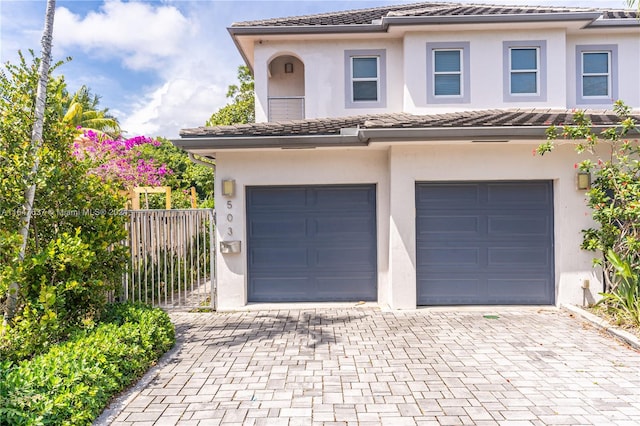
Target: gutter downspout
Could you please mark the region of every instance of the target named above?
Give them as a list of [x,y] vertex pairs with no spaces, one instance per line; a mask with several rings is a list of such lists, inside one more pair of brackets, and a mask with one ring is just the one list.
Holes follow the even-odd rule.
[[[210,256],[211,288],[211,306],[213,310],[217,310],[217,273],[216,250],[216,243],[215,232],[216,228],[215,223],[215,210],[214,208],[213,220],[209,224],[209,234],[211,239],[212,237],[211,246],[212,256]],[[194,163],[213,169],[214,175],[214,186],[215,188],[216,168],[215,163],[204,161],[198,158],[192,153],[188,152],[189,159]]]

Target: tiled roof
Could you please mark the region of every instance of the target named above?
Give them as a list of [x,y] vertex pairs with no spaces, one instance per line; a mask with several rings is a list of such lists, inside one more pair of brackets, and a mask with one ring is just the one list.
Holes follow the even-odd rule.
[[[205,137],[210,138],[287,136],[339,135],[342,129],[377,129],[464,128],[513,127],[543,127],[573,123],[573,111],[567,110],[535,109],[509,109],[507,110],[486,110],[424,115],[418,115],[402,113],[365,115],[337,118],[329,118],[223,126],[183,129],[179,134],[184,138]],[[586,110],[594,126],[611,126],[617,124],[619,120],[615,113],[609,110]],[[636,121],[640,123],[640,112],[634,115]]]
[[310,15],[278,18],[233,23],[231,27],[252,26],[298,26],[321,25],[332,25],[369,24],[373,21],[381,18],[395,12],[410,11],[418,7],[424,7],[431,5],[441,7],[449,3],[415,3],[409,4],[361,9],[359,9]]
[[445,17],[468,16],[508,15],[526,15],[564,13],[601,12],[603,20],[612,19],[638,19],[638,13],[634,10],[557,7],[527,6],[511,6],[484,4],[466,4],[447,2],[424,2],[418,3],[343,11],[301,16],[266,19],[233,23],[232,27],[270,27],[305,26],[356,25],[368,25],[383,18],[396,17]]
[[353,117],[300,120],[290,121],[246,124],[242,124],[227,126],[203,127],[188,129],[182,129],[180,133],[181,137],[195,137],[204,136],[208,137],[261,136],[315,135],[332,135],[339,134],[341,128],[355,128],[361,126],[367,118],[366,116],[355,116]]

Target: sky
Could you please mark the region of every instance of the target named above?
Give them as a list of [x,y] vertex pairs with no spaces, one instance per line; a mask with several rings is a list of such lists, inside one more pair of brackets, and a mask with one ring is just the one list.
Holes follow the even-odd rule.
[[[236,82],[237,68],[243,61],[227,31],[232,22],[300,15],[414,2],[418,0],[371,1],[287,0],[277,1],[259,0],[57,0],[54,27],[53,60],[73,58],[55,71],[63,75],[72,93],[84,84],[101,97],[100,106],[118,118],[127,136],[143,135],[155,137],[177,138],[180,129],[201,126],[218,109],[227,103],[226,94],[228,86]],[[0,64],[16,62],[19,50],[25,53],[32,48],[39,56],[46,4],[46,0],[0,0]],[[475,3],[570,6],[624,8],[626,0],[476,0]]]

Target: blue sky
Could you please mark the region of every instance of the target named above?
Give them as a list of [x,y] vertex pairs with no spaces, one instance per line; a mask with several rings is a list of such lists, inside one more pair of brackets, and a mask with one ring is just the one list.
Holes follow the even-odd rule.
[[[129,136],[140,134],[175,138],[181,128],[201,126],[215,110],[224,105],[227,86],[235,82],[237,66],[243,63],[226,29],[233,22],[274,17],[280,17],[412,2],[403,0],[387,1],[358,0],[354,1],[294,0],[285,1],[161,0],[147,1],[103,0],[57,0],[54,34],[54,59],[58,60],[70,56],[73,60],[57,70],[64,76],[72,92],[84,84],[101,97],[101,107],[107,107],[118,118]],[[15,62],[18,50],[34,49],[39,55],[46,2],[42,0],[0,0],[0,63]],[[474,3],[545,5],[625,8],[625,0],[478,0]]]

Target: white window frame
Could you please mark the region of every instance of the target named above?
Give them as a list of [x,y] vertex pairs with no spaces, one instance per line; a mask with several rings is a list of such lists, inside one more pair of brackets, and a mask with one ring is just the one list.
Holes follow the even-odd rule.
[[[351,70],[352,97],[351,101],[355,103],[358,102],[378,102],[380,90],[380,81],[379,77],[380,73],[380,61],[378,56],[351,56],[350,60]],[[376,77],[354,77],[354,62],[358,59],[376,59]],[[354,82],[376,82],[376,100],[356,100],[355,97]]]
[[[382,49],[366,49],[364,50],[349,50],[345,51],[345,108],[379,108],[386,107],[386,50]],[[377,58],[377,76],[375,79],[371,77],[361,78],[357,78],[353,77],[353,60],[356,58]],[[353,87],[354,83],[359,81],[376,81],[377,85],[377,100],[373,101],[362,101],[354,100],[354,92]]]
[[[470,42],[435,42],[426,44],[427,52],[427,103],[431,104],[458,103],[470,103]],[[460,95],[435,95],[435,76],[439,74],[444,75],[450,75],[455,73],[449,71],[445,72],[435,72],[435,51],[460,51]]]
[[[539,67],[540,61],[540,51],[538,47],[521,47],[509,47],[509,83],[511,96],[527,96],[538,95],[540,90],[540,71]],[[513,69],[513,50],[518,50],[535,51],[536,63],[536,68]],[[514,92],[512,85],[512,76],[519,74],[531,74],[535,74],[535,80],[536,88],[535,92]]]
[[[547,61],[546,40],[538,40],[534,41],[503,41],[503,100],[506,102],[541,102],[547,100]],[[511,75],[521,73],[536,73],[536,93],[513,93],[511,85]],[[535,49],[536,53],[536,69],[514,70],[512,67],[512,50],[522,50],[524,49]]]
[[[618,45],[576,45],[576,102],[578,105],[583,104],[593,104],[606,105],[610,106],[611,103],[618,99]],[[583,76],[595,76],[597,75],[606,75],[608,78],[608,95],[585,96],[584,91]],[[609,69],[607,74],[601,73],[584,73],[584,54],[588,53],[607,53]]]

